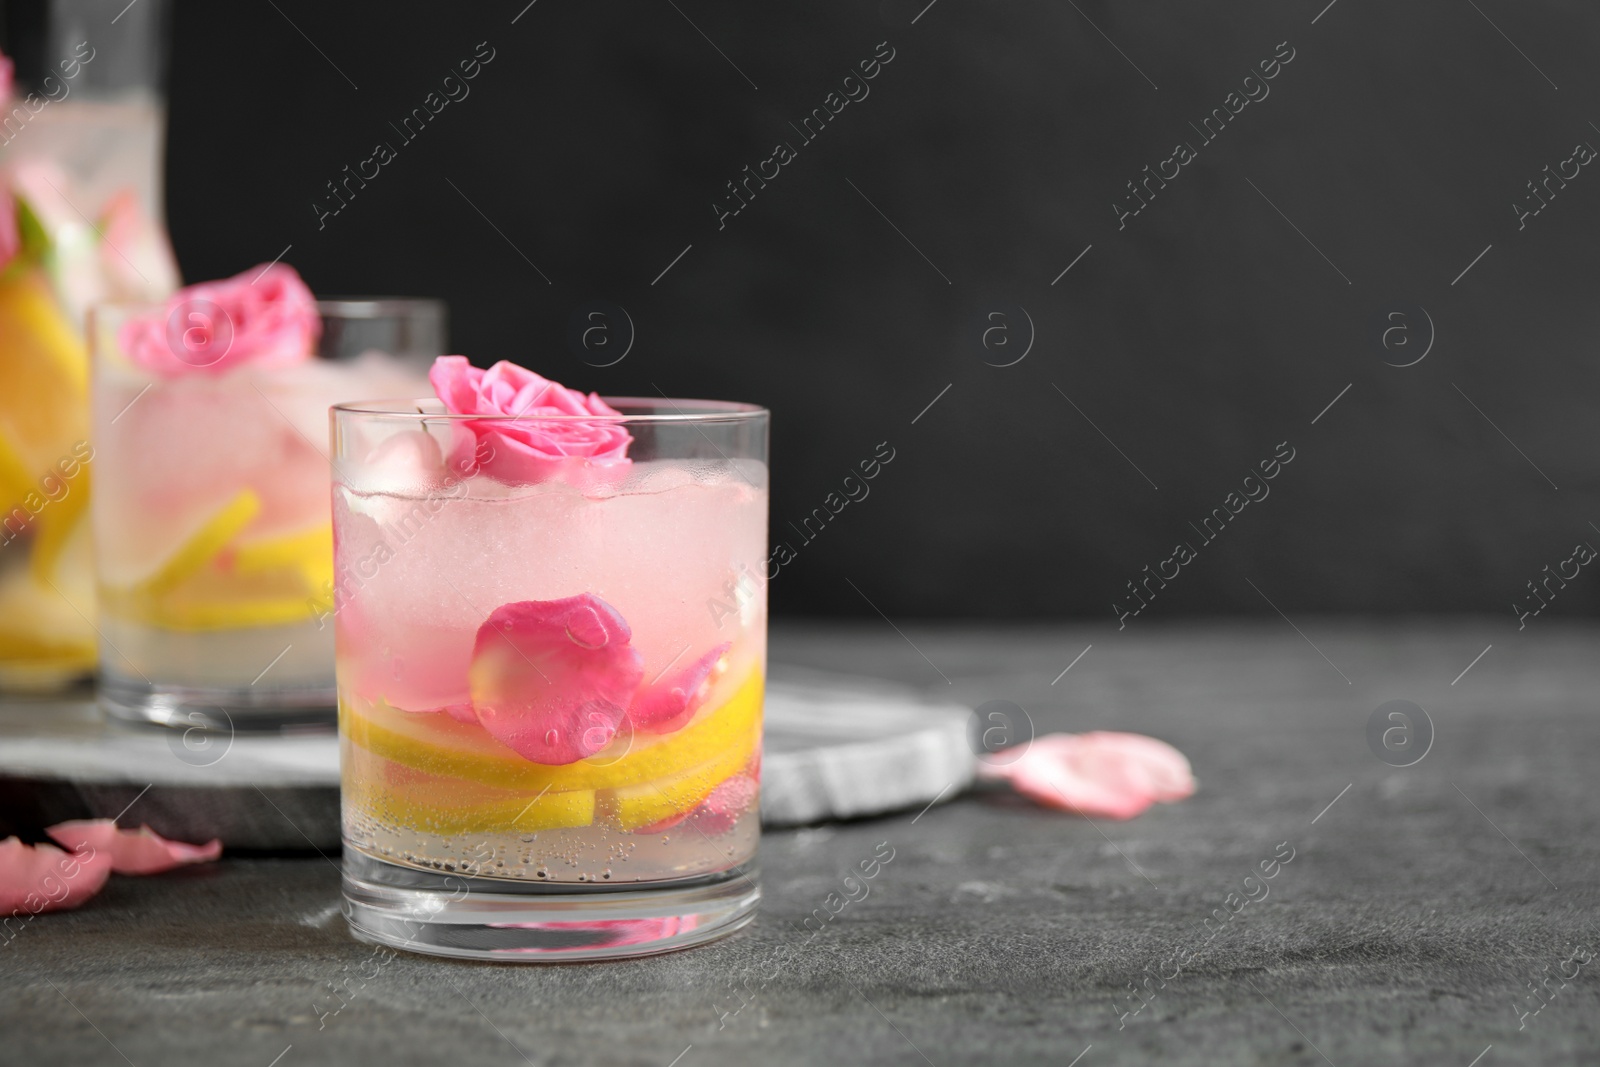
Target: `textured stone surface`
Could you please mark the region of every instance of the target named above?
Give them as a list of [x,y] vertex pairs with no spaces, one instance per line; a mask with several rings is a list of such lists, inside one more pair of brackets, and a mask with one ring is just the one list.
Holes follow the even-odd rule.
[[[0,949],[0,1063],[129,1063],[239,1065],[482,1063],[700,1065],[889,1063],[1116,1064],[1442,1064],[1487,1067],[1510,1063],[1593,1064],[1600,1055],[1600,984],[1592,964],[1523,1021],[1514,1006],[1578,946],[1600,950],[1594,759],[1600,749],[1595,628],[1530,625],[1522,635],[1503,622],[1371,625],[1295,619],[1315,648],[1286,625],[1003,631],[904,627],[916,649],[886,626],[779,632],[775,653],[788,662],[901,678],[952,700],[1015,699],[1043,729],[1128,728],[1169,739],[1191,756],[1202,787],[1195,798],[1124,823],[1087,822],[994,794],[970,794],[922,813],[767,835],[761,851],[766,898],[755,926],[702,950],[624,963],[554,966],[465,965],[406,955],[354,978],[372,951],[348,937],[337,909],[337,871],[325,859],[248,858],[148,879],[118,878],[82,912],[37,917]],[[1128,984],[1207,936],[1201,922],[1285,841],[1295,857],[1166,987],[1126,1020]],[[1370,754],[1363,734],[1371,710],[1391,698],[1417,701],[1438,731],[1431,752],[1413,768],[1391,769]],[[801,925],[882,842],[895,851],[869,888],[812,936]],[[1092,641],[1095,647],[1053,686],[1050,681]],[[1495,646],[1453,687],[1451,681],[1492,641]]]

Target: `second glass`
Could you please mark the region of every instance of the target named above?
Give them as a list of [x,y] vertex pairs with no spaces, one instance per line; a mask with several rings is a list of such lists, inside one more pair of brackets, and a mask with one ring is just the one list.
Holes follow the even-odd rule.
[[[321,357],[270,368],[244,365],[220,373],[151,374],[123,350],[123,326],[136,317],[166,316],[165,336],[179,362],[206,368],[206,347],[226,338],[226,325],[207,321],[199,334],[191,324],[219,312],[212,306],[101,305],[92,314],[94,486],[93,512],[100,607],[101,706],[116,718],[227,731],[334,723],[335,709],[332,609],[333,567],[325,422],[330,405],[362,395],[415,391],[425,383],[426,359],[443,351],[444,307],[434,300],[321,301]],[[401,339],[406,350],[388,353],[377,348],[384,338]]]

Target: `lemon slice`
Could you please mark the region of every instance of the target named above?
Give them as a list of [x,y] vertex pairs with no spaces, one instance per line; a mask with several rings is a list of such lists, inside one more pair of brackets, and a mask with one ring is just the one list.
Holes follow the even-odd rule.
[[631,831],[692,810],[722,782],[737,773],[747,765],[760,740],[760,730],[752,729],[730,744],[713,759],[665,779],[639,783],[601,792],[598,797],[599,809],[606,820],[622,829]]
[[4,509],[4,518],[10,518],[13,511],[20,506],[28,493],[35,490],[34,483],[16,445],[11,442],[0,426],[0,504]]
[[234,551],[233,566],[238,572],[249,574],[278,569],[300,570],[310,578],[324,575],[331,576],[332,570],[333,536],[331,523],[326,523],[312,529],[292,534],[240,543]]
[[11,424],[13,442],[40,472],[86,434],[88,361],[85,345],[56,302],[44,273],[34,269],[0,280],[0,323],[4,324],[7,357],[0,361],[0,418]]
[[702,710],[691,723],[680,730],[642,744],[636,734],[629,749],[627,738],[585,760],[558,766],[535,764],[494,740],[476,723],[460,723],[444,714],[404,712],[381,703],[359,708],[352,702],[341,702],[341,729],[347,741],[389,761],[427,773],[502,788],[529,792],[618,789],[644,782],[662,782],[704,766],[731,751],[743,751],[733,763],[734,771],[747,759],[759,734],[764,681],[762,668],[758,663],[726,701]]
[[[0,279],[0,414],[0,502],[9,516],[30,492],[40,495],[38,481],[88,435],[87,356],[84,344],[56,303],[46,277],[36,269],[27,269]],[[64,501],[48,503],[48,509],[59,508]]]
[[81,532],[86,532],[87,506],[89,501],[90,479],[88,468],[84,466],[70,479],[62,479],[66,495],[46,506],[37,519],[37,533],[32,546],[30,564],[36,579],[43,583],[59,580],[63,559],[68,543]]
[[153,573],[136,583],[129,591],[134,597],[161,597],[201,570],[217,556],[260,511],[260,501],[252,489],[245,488],[209,520],[174,553],[158,566]]
[[[86,486],[74,478],[67,497],[48,501],[38,481],[88,435],[87,354],[82,340],[58,305],[45,274],[36,268],[14,265],[0,280],[0,469],[0,521],[10,520],[2,539],[9,540],[24,525],[33,531],[30,566],[7,566],[0,582],[0,664],[6,684],[48,685],[94,666],[93,600],[82,587],[88,573],[67,546],[79,543]],[[22,506],[32,493],[40,499],[37,516]],[[20,556],[25,546],[15,544],[10,552]],[[69,566],[79,566],[78,574],[67,574]]]
[[510,790],[492,789],[399,767],[358,749],[348,766],[345,800],[370,818],[388,825],[444,836],[522,832],[589,826],[595,818],[595,792],[590,790],[542,791],[526,794]]
[[138,620],[163,629],[185,632],[197,632],[292,625],[318,616],[321,612],[319,605],[302,596],[268,598],[232,599],[220,598],[174,602],[156,601],[133,613]]
[[[93,600],[86,590],[63,589],[58,591],[35,581],[28,567],[12,566],[0,571],[0,662],[5,665],[8,680],[25,662],[41,681],[55,675],[67,675],[94,668],[96,654],[94,634],[82,612],[93,613]],[[78,597],[68,599],[71,592],[78,592]]]
[[[319,601],[307,595],[297,569],[286,572],[263,567],[246,574],[229,574],[210,566],[260,511],[260,500],[252,489],[244,488],[147,576],[130,585],[102,587],[103,605],[115,614],[161,628],[189,632],[288,625],[316,617],[323,610]],[[269,543],[269,549],[258,556],[267,559],[282,549]],[[203,584],[190,581],[204,575]]]

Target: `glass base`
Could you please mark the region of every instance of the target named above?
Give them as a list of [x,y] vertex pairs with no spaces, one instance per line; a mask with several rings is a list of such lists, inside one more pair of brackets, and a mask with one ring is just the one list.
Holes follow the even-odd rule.
[[309,728],[332,729],[337,726],[337,700],[335,688],[269,688],[191,687],[145,683],[107,675],[102,678],[99,693],[99,705],[110,718],[126,722],[151,723],[183,729],[198,728],[220,733],[284,731]]
[[375,859],[346,844],[343,863],[344,912],[353,933],[359,940],[418,953],[499,962],[560,962],[622,958],[668,952],[709,942],[739,929],[753,919],[761,895],[753,862],[713,876],[648,888],[596,885],[585,890],[422,871]]

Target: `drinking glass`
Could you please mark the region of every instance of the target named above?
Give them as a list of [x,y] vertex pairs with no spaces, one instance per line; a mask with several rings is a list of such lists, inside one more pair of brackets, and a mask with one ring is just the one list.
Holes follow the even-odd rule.
[[0,260],[0,690],[54,691],[90,677],[96,664],[95,605],[88,507],[91,460],[85,310],[94,300],[158,300],[177,286],[177,275],[162,221],[162,161],[166,114],[164,91],[167,0],[147,0],[130,11],[112,0],[55,0],[0,6],[0,48],[15,65],[15,79],[0,74],[0,231],[10,235]]
[[[91,314],[93,435],[96,478],[93,513],[100,608],[101,706],[114,718],[224,731],[333,725],[336,720],[332,614],[333,560],[326,430],[329,406],[350,397],[425,388],[425,359],[443,352],[444,309],[438,300],[390,299],[318,303],[324,328],[319,356],[286,366],[259,368],[246,364],[223,373],[154,377],[121,351],[121,329],[132,317],[167,314],[163,305],[100,304]],[[172,311],[165,337],[174,354],[200,368],[208,359],[204,345],[191,351],[184,316]],[[366,343],[386,338],[404,340],[407,350],[394,355]],[[216,311],[199,301],[186,317]],[[354,345],[342,342],[360,333],[367,338]]]
[[319,358],[341,361],[359,361],[369,353],[376,353],[418,370],[424,376],[433,359],[442,353],[447,332],[446,305],[440,300],[403,297],[332,297],[317,300],[323,327],[318,350]]
[[[680,948],[723,936],[752,919],[759,896],[755,869],[766,612],[767,412],[755,406],[707,401],[607,398],[617,415],[452,415],[434,399],[335,405],[332,415],[337,634],[346,914],[357,937],[394,947],[456,957],[533,961],[623,957]],[[505,477],[497,458],[527,441],[571,442],[626,433],[628,459],[602,464],[556,456],[531,480]]]

